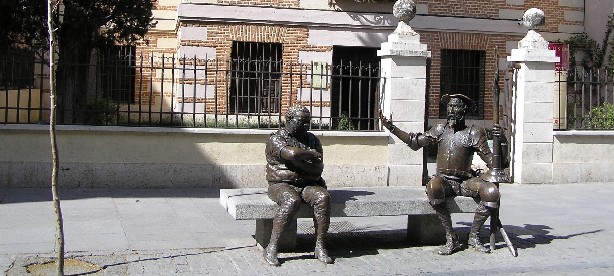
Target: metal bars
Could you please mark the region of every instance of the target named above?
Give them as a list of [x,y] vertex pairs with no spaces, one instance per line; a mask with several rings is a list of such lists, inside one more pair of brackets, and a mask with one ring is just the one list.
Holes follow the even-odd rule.
[[[473,100],[477,105],[477,109],[469,114],[469,118],[476,119],[483,119],[484,114],[485,76],[485,65],[486,55],[485,51],[474,50],[441,49],[440,90],[442,94],[462,94],[467,96]],[[446,116],[446,109],[442,105],[439,110],[441,119]]]
[[[377,111],[381,97],[379,64],[341,61],[334,65],[327,62],[283,62],[278,46],[268,45],[243,45],[242,54],[233,59],[224,60],[162,54],[135,55],[133,50],[115,49],[115,53],[110,55],[100,52],[90,64],[78,68],[88,68],[87,91],[82,91],[88,100],[84,118],[60,123],[67,124],[140,126],[240,128],[255,128],[274,129],[280,127],[287,108],[291,105],[299,103],[311,110],[313,117],[312,130],[343,130],[366,131],[379,130]],[[47,123],[48,117],[46,66],[44,61],[28,61],[33,71],[27,86],[15,87],[3,83],[0,88],[0,123]]]
[[614,130],[614,91],[613,76],[614,72],[612,68],[593,68],[576,67],[569,70],[567,74],[560,74],[557,83],[558,97],[555,97],[555,109],[559,106],[559,110],[555,110],[555,114],[559,114],[559,124],[554,128],[563,129],[588,130]]

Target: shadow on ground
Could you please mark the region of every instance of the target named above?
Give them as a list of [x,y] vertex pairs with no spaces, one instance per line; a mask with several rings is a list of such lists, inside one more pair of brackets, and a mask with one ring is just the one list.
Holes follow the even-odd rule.
[[[539,245],[549,244],[557,240],[566,240],[578,236],[595,234],[604,231],[603,229],[588,231],[566,235],[554,235],[550,234],[554,229],[547,225],[533,224],[524,224],[524,226],[506,225],[503,226],[510,239],[516,248],[519,249],[535,248]],[[504,240],[500,233],[497,233],[497,248],[506,247]],[[486,223],[487,226],[483,229],[482,234],[483,240],[486,241],[491,229],[488,227],[488,223]],[[458,223],[469,227],[471,226],[471,222],[460,222]]]

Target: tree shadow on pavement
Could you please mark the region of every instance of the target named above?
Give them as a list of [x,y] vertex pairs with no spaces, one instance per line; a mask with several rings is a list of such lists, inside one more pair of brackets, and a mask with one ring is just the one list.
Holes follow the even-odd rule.
[[132,264],[146,262],[153,262],[162,260],[167,259],[173,259],[183,257],[196,256],[206,254],[210,254],[225,251],[239,250],[254,247],[254,245],[249,246],[245,246],[229,248],[212,248],[190,249],[189,252],[178,252],[178,254],[167,254],[163,255],[144,258],[140,258],[136,260],[130,260],[118,261],[114,263],[106,264],[97,264],[100,268],[96,270],[85,272],[86,273],[71,274],[71,276],[88,275],[97,275],[101,273],[106,273],[111,271],[115,268],[125,266]]

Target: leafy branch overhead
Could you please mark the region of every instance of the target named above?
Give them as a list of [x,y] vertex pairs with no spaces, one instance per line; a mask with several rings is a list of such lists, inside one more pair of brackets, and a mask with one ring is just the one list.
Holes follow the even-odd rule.
[[[111,45],[134,45],[143,38],[152,25],[152,9],[156,1],[146,0],[61,0],[61,12],[53,15],[52,21],[57,38],[57,47],[53,56],[57,57],[57,97],[58,110],[69,110],[73,112],[60,112],[57,119],[61,123],[79,123],[87,105],[87,80],[91,77],[91,73],[83,69],[91,64],[91,59],[95,49],[107,49]],[[46,0],[2,0],[0,4],[0,23],[3,27],[0,31],[0,43],[0,47],[4,46],[22,48],[33,51],[42,59],[46,60],[49,55],[45,54],[48,50],[49,35],[46,28]]]
[[[84,44],[91,47],[96,47],[107,44],[132,44],[141,39],[152,25],[152,10],[154,1],[144,0],[63,0],[62,14],[54,18],[54,25],[57,30],[60,48],[64,45],[72,43]],[[3,27],[0,31],[0,47],[5,46],[17,45],[30,47],[35,51],[45,51],[48,44],[48,37],[46,21],[46,0],[2,0],[0,4],[0,23]]]

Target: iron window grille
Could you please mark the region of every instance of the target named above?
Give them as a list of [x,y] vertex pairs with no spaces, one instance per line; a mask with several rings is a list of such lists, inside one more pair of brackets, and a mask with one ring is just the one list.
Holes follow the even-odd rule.
[[230,90],[229,109],[231,113],[256,114],[269,113],[279,113],[281,86],[282,64],[282,44],[278,43],[269,43],[247,42],[234,41],[232,47],[231,79]]
[[[475,102],[477,107],[474,111],[468,114],[468,118],[475,119],[483,119],[484,115],[485,71],[485,66],[486,52],[481,50],[470,50],[442,49],[441,54],[440,89],[441,95],[448,94],[462,94],[467,96]],[[446,114],[446,107],[441,105],[439,110],[440,118],[445,118]]]
[[0,52],[0,86],[4,89],[14,89],[31,87],[34,83],[35,77],[34,78],[35,55],[32,50],[12,47],[7,50]]
[[135,87],[136,61],[135,57],[136,53],[136,47],[132,46],[119,46],[115,45],[101,50],[99,55],[100,73],[100,79],[97,91],[101,91],[104,97],[116,103],[133,103],[135,100]]

